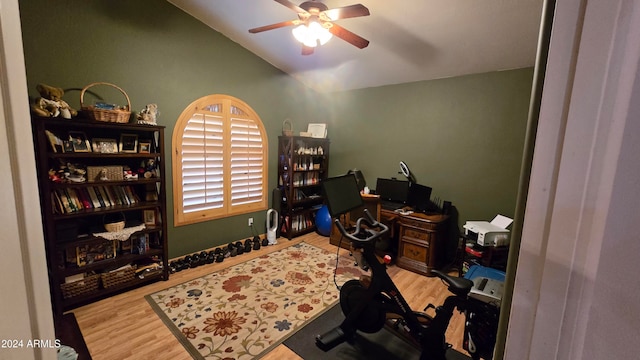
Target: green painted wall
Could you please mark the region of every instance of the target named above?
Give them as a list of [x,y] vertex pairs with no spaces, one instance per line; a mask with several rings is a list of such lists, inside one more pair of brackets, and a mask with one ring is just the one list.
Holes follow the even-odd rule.
[[[244,100],[258,113],[265,126],[269,141],[269,157],[274,160],[277,149],[277,136],[281,134],[283,120],[288,117],[299,117],[303,114],[316,114],[315,107],[321,105],[316,94],[299,82],[167,2],[160,0],[56,0],[20,0],[20,8],[29,95],[37,98],[36,85],[41,82],[67,89],[64,99],[76,109],[80,107],[80,89],[93,82],[109,82],[117,85],[126,91],[131,100],[133,111],[139,111],[148,103],[158,103],[160,111],[159,124],[166,126],[166,152],[170,154],[173,125],[184,108],[197,98],[214,93],[228,94]],[[247,218],[253,216],[259,231],[264,232],[265,211],[211,222],[173,228],[173,217],[169,215],[169,255],[173,257],[249,237],[252,231],[247,227]],[[167,173],[169,214],[172,214],[171,174]],[[269,163],[269,174],[276,174],[276,160]],[[270,177],[269,190],[275,187],[276,175]]]
[[[453,202],[460,212],[461,221],[487,219],[500,212],[510,217],[513,213],[532,73],[531,69],[509,71],[343,92],[328,96],[320,95],[167,2],[158,0],[57,0],[20,0],[20,7],[29,96],[36,97],[35,86],[40,82],[68,89],[64,99],[78,109],[80,90],[88,84],[99,81],[113,83],[125,89],[131,100],[133,110],[138,111],[148,103],[158,103],[160,110],[159,124],[167,127],[166,137],[170,141],[175,121],[183,109],[195,99],[209,94],[222,93],[238,97],[252,106],[265,124],[269,140],[269,189],[275,187],[277,140],[284,118],[292,118],[295,132],[305,130],[308,122],[328,122],[331,150],[330,171],[334,176],[354,167],[362,169],[370,185],[374,186],[376,178],[398,176],[398,161],[405,160],[416,175],[418,182],[434,187],[434,195]],[[169,256],[174,257],[251,236],[246,219],[252,215],[258,225],[264,224],[264,212],[174,228],[172,215],[169,219]],[[171,173],[167,173],[169,212],[172,213]],[[169,155],[171,146],[168,140],[166,150]]]
[[330,169],[332,175],[343,173],[352,168],[362,169],[369,187],[375,188],[376,179],[395,177],[405,180],[398,165],[401,160],[406,162],[419,183],[433,188],[433,197],[451,201],[458,209],[460,226],[467,220],[490,220],[499,213],[513,218],[533,73],[533,69],[521,69],[364,89],[334,94],[328,132],[332,142]]

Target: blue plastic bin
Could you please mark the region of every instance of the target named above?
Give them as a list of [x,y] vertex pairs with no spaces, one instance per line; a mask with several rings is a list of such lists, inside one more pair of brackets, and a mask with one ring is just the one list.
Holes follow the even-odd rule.
[[465,273],[464,278],[471,280],[478,277],[484,277],[495,280],[504,282],[505,278],[505,272],[495,269],[479,265],[474,265],[469,268],[469,270]]

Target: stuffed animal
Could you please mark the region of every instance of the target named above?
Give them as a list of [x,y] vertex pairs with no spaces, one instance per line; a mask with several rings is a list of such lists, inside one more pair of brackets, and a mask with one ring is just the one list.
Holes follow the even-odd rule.
[[62,117],[66,119],[70,119],[73,117],[77,116],[77,111],[69,106],[62,98],[64,94],[63,89],[47,85],[42,83],[35,86],[40,96],[31,107],[31,109],[34,115],[45,117]]
[[158,109],[157,104],[149,104],[144,107],[137,116],[137,122],[140,124],[156,125],[158,113]]

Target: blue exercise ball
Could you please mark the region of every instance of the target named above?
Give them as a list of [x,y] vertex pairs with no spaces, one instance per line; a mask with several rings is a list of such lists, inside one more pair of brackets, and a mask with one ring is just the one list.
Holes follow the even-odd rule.
[[315,220],[318,233],[325,236],[329,236],[331,232],[332,220],[331,216],[326,205],[323,205],[316,213]]

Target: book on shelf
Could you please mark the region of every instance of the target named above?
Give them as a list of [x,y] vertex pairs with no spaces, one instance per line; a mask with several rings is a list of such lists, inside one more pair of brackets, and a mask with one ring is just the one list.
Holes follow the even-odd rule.
[[74,188],[70,188],[69,191],[70,189],[71,196],[78,211],[84,209],[84,204],[82,203],[81,196],[78,189]]
[[88,193],[94,208],[100,208],[100,202],[99,202],[95,191],[93,187],[87,187],[87,191]]
[[127,197],[129,202],[133,204],[139,202],[139,200],[136,193],[132,188],[131,186],[125,186],[124,188]]
[[113,188],[113,192],[116,200],[116,203],[119,205],[128,205],[128,203],[125,196],[124,195],[122,189],[122,187],[117,186]]
[[72,213],[80,210],[132,205],[141,202],[133,186],[127,186],[92,186],[73,188],[62,188],[53,190],[51,194],[52,200],[52,205],[54,213]]
[[88,193],[88,192],[87,188],[78,188],[76,191],[80,200],[81,204],[82,204],[84,209],[91,209],[93,208],[93,204]]
[[63,204],[57,191],[53,191],[51,195],[52,198],[53,212],[58,214],[62,214],[66,212],[66,211]]
[[112,189],[113,195],[114,193],[115,200],[118,205],[130,205],[130,203],[127,198],[122,186],[114,186]]
[[70,212],[75,212],[79,210],[77,205],[72,196],[71,193],[70,189],[63,189],[64,193],[67,199],[67,201],[71,210]]
[[111,206],[111,203],[109,203],[109,199],[107,199],[107,193],[106,195],[99,185],[93,188],[96,190],[96,195],[98,195],[98,201],[100,201],[100,207],[107,207]]
[[112,187],[110,186],[105,186],[104,188],[108,198],[112,205],[113,206],[120,205],[122,204],[118,202]]
[[106,186],[100,186],[98,187],[102,194],[105,201],[105,205],[108,207],[114,206],[115,204],[111,198],[110,197]]
[[99,187],[93,187],[100,205],[99,207],[106,207],[108,206],[103,196],[103,194],[100,190]]

